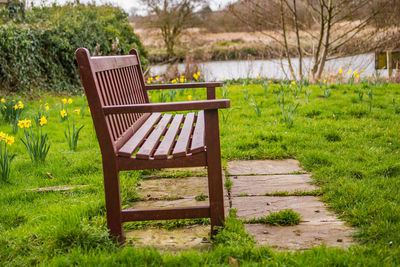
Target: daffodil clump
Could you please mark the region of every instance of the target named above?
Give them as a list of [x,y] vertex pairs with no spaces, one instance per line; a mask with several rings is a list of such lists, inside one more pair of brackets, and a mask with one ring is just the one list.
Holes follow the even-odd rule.
[[64,121],[68,119],[68,105],[71,105],[73,101],[72,100],[71,98],[64,98],[61,100],[61,104],[60,115],[61,121]]
[[72,116],[72,127],[70,127],[70,124],[68,116],[67,117],[66,122],[67,120],[67,124],[64,130],[64,134],[70,150],[76,151],[80,132],[84,126],[85,125],[83,125],[78,128],[77,127],[75,121],[75,114],[80,115],[81,111],[80,109],[77,109],[73,111]]
[[1,98],[0,103],[0,110],[2,114],[3,119],[7,122],[13,125],[13,130],[15,133],[18,129],[16,125],[22,112],[24,108],[24,105],[22,101],[11,100],[7,100],[3,98]]
[[15,138],[3,132],[0,132],[0,180],[2,181],[6,181],[8,180],[10,175],[11,163],[15,156],[8,151],[8,147],[12,145],[15,141]]
[[193,74],[193,78],[197,81],[199,80],[200,76],[200,72],[199,71]]
[[48,103],[43,104],[45,105],[40,104],[39,110],[38,110],[36,115],[34,118],[35,123],[37,127],[43,126],[43,125],[47,123],[47,118],[49,117],[49,113],[50,107]]
[[43,116],[36,121],[36,127],[35,131],[33,130],[32,121],[27,119],[21,120],[18,123],[18,127],[24,130],[24,139],[21,138],[21,140],[25,146],[32,161],[36,163],[41,162],[43,163],[45,160],[50,148],[50,144],[49,139],[47,133],[43,131],[43,127],[48,123],[47,117]]

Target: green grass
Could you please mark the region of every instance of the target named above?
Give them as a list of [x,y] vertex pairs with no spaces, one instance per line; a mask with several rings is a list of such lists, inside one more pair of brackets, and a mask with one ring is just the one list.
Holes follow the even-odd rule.
[[253,224],[258,224],[258,223],[271,225],[278,226],[291,226],[299,224],[301,220],[301,215],[295,212],[291,209],[286,209],[288,210],[282,210],[277,212],[273,212],[268,215],[269,216],[247,220],[243,221],[246,223]]
[[[77,126],[85,125],[81,132],[76,151],[70,151],[64,136],[64,123],[60,122],[59,105],[62,97],[41,93],[29,98],[20,95],[6,97],[24,101],[25,108],[20,118],[33,118],[41,104],[50,103],[49,122],[45,127],[51,143],[51,147],[45,163],[32,163],[20,139],[23,133],[19,131],[11,151],[16,154],[9,182],[0,184],[0,265],[81,265],[90,266],[123,264],[127,265],[172,266],[229,265],[229,256],[237,260],[242,265],[296,266],[400,266],[400,114],[394,110],[393,99],[400,99],[400,86],[391,84],[375,88],[371,112],[368,102],[357,102],[359,86],[338,85],[332,88],[330,98],[323,98],[324,92],[317,86],[308,87],[312,92],[306,105],[304,91],[297,96],[296,103],[300,103],[291,128],[285,124],[273,92],[280,86],[270,85],[266,94],[260,84],[251,84],[246,88],[260,102],[261,117],[243,99],[242,85],[231,85],[229,96],[233,108],[227,121],[220,123],[222,156],[224,164],[231,159],[272,159],[293,158],[298,159],[305,170],[312,172],[314,181],[322,188],[318,194],[338,216],[357,229],[354,239],[357,243],[347,250],[319,247],[303,252],[283,252],[264,247],[256,247],[252,238],[245,233],[242,222],[232,217],[216,239],[213,248],[206,252],[188,251],[175,254],[163,253],[150,249],[140,249],[129,246],[119,247],[107,236],[101,158],[93,126],[87,110],[84,117],[77,117]],[[155,175],[152,171],[121,172],[122,203],[125,208],[139,199],[136,187],[142,177]],[[89,186],[66,192],[28,192],[23,189],[51,186],[82,184]],[[82,96],[73,96],[73,103],[69,110],[80,108],[82,104]],[[12,134],[12,127],[0,119],[0,130]],[[189,94],[195,98],[191,89],[182,96],[178,94],[176,100],[186,100]],[[198,97],[205,98],[205,91],[198,89]],[[174,227],[188,223],[170,223]],[[151,99],[157,99],[156,91]]]

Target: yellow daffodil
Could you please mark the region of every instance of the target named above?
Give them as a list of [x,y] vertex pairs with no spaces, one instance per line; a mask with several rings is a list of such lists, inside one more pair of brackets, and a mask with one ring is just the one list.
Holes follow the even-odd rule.
[[273,82],[271,81],[270,79],[268,82],[269,84]]
[[355,75],[358,80],[360,78],[359,74],[357,74]]
[[50,109],[48,104],[46,102],[45,106],[45,110],[48,111]]
[[68,99],[68,104],[72,104],[72,102],[73,102],[71,98]]
[[223,77],[222,80],[226,80],[226,77]]
[[77,109],[73,111],[79,115],[80,115],[81,111],[80,109]]
[[31,120],[24,120],[24,126],[25,128],[29,128],[31,125]]
[[192,100],[192,95],[188,95],[188,97],[187,97],[189,101]]
[[63,98],[62,101],[63,104],[66,104],[67,103],[67,99],[65,98]]
[[23,105],[22,101],[19,101],[18,103],[18,107],[21,109],[25,108],[24,107],[24,103]]
[[14,109],[16,110],[20,108],[19,107],[16,103],[16,105],[14,105]]
[[12,145],[15,141],[15,138],[12,136],[6,136],[5,140],[8,145]]
[[358,75],[358,72],[356,71],[353,72],[354,75]]
[[1,103],[5,103],[5,99],[3,98],[1,98]]
[[196,72],[195,74],[194,72],[193,77],[196,81],[197,81],[199,77]]
[[88,106],[88,111],[90,115],[91,113],[91,111],[89,107]]
[[350,70],[348,70],[348,73],[351,74],[353,72]]
[[24,122],[20,120],[19,120],[17,125],[19,126],[17,127],[24,128]]
[[258,74],[257,79],[260,80],[261,76],[259,75]]
[[186,79],[182,76],[180,78],[180,83],[184,83]]
[[327,79],[324,79],[324,83],[327,83]]
[[31,120],[27,120],[26,119],[22,120],[19,120],[17,125],[19,126],[17,127],[24,128],[29,128],[31,125]]
[[361,71],[363,74],[364,70],[364,69],[362,69]]
[[343,70],[341,69],[343,68],[339,69],[339,74],[342,74]]
[[0,132],[0,141],[5,141],[6,144],[11,145],[15,142],[15,138],[13,136],[9,136],[9,135],[3,132]]
[[161,76],[156,76],[155,78],[157,81],[160,77]]
[[47,120],[45,116],[42,116],[40,119],[40,126],[42,126],[46,124],[47,124]]
[[66,117],[67,115],[67,113],[65,109],[64,109],[60,111],[60,114],[62,118]]
[[174,84],[178,83],[177,82],[176,79],[173,79],[171,82]]
[[296,85],[296,82],[294,81],[291,82],[292,85]]

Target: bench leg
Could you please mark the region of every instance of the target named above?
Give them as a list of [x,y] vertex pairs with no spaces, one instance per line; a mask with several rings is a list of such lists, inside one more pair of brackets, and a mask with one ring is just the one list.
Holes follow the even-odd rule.
[[220,142],[219,135],[218,114],[218,110],[205,110],[206,134],[207,157],[208,175],[208,179],[209,195],[211,219],[211,234],[214,235],[217,233],[215,226],[223,226],[224,218],[224,198],[223,187],[222,172],[221,161]]
[[104,176],[105,196],[106,201],[107,221],[107,225],[110,231],[110,234],[118,240],[118,242],[122,243],[125,241],[125,237],[123,233],[122,221],[121,216],[121,204],[120,193],[119,176],[119,172],[117,168],[116,163],[112,158],[107,160],[103,160],[103,170]]

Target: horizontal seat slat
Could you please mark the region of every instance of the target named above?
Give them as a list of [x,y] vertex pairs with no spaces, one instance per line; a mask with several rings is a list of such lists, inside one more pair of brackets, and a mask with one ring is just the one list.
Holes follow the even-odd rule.
[[122,210],[122,222],[134,221],[157,220],[183,219],[192,218],[210,218],[210,206],[193,206],[191,207],[176,208],[160,209],[148,209],[150,210],[142,209],[136,209],[138,210],[132,209]]
[[204,136],[205,131],[204,112],[205,111],[200,111],[198,114],[195,128],[193,134],[193,136],[191,146],[191,150],[190,148],[191,153],[197,153],[203,151],[204,151],[205,145],[205,134]]
[[172,114],[165,114],[152,132],[136,154],[136,158],[141,159],[149,159],[155,149],[157,144],[158,144],[161,137],[166,131],[168,125],[172,118]]
[[155,160],[156,159],[167,159],[171,151],[176,137],[183,119],[183,114],[176,114],[174,118],[164,137],[164,138],[161,142],[154,155]]
[[130,157],[134,152],[137,148],[144,140],[146,138],[153,128],[153,126],[157,123],[161,116],[161,113],[153,113],[134,134],[121,148],[118,152],[118,156]]
[[174,157],[179,157],[186,156],[189,145],[190,138],[192,131],[195,115],[196,114],[192,112],[187,114],[180,134],[177,141],[172,154],[173,154]]
[[92,65],[94,72],[101,72],[103,71],[116,69],[131,66],[138,65],[138,60],[136,56],[134,55],[127,55],[123,56],[112,56],[92,57],[91,59]]

